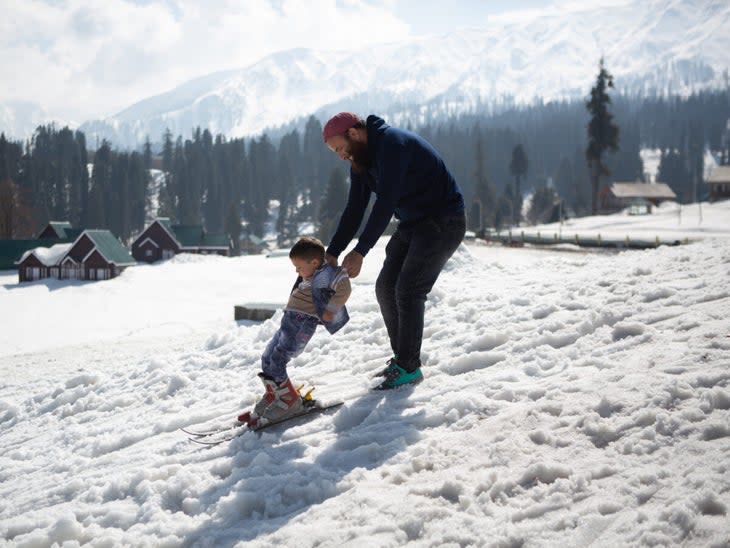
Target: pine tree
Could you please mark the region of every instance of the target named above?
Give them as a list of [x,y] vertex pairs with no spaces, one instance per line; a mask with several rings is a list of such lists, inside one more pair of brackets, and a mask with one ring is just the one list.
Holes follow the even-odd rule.
[[488,179],[487,172],[484,162],[485,155],[483,149],[482,135],[478,127],[476,129],[476,165],[474,176],[476,181],[475,186],[475,200],[479,206],[471,210],[479,213],[479,219],[472,219],[472,227],[476,230],[481,230],[493,225],[497,206],[496,195],[495,189]]
[[701,192],[704,171],[704,153],[705,147],[703,126],[701,122],[697,121],[690,121],[687,132],[686,151],[687,166],[689,173],[689,183],[691,190],[691,199],[688,201],[695,202],[700,201],[702,197]]
[[167,185],[163,184],[160,187],[158,195],[158,208],[156,214],[159,217],[163,217],[171,219],[175,219],[175,207],[169,194]]
[[3,132],[0,136],[0,239],[5,239],[29,237],[33,234],[33,228],[31,211],[26,203],[27,195],[26,189],[17,181],[21,179],[23,166],[23,149],[21,144],[8,141]]
[[76,147],[76,155],[74,163],[75,169],[74,178],[78,180],[78,195],[73,198],[78,201],[78,212],[74,215],[74,206],[72,202],[72,215],[69,220],[75,227],[86,228],[86,219],[88,207],[89,180],[88,159],[88,155],[85,136],[83,132],[76,131],[75,135]]
[[584,184],[590,180],[589,166],[585,161],[584,151],[580,147],[576,146],[573,155],[573,160],[571,163],[573,174],[572,179],[575,185],[574,200],[571,205],[574,207],[576,215],[589,215],[591,206],[591,190],[590,185]]
[[204,200],[203,212],[205,227],[209,232],[218,233],[224,231],[226,210],[223,205],[224,195],[221,174],[221,170],[223,166],[219,165],[220,157],[217,151],[224,146],[221,137],[214,142],[211,134],[206,128],[202,135],[202,142],[200,146],[201,160],[202,164],[200,174],[201,178],[201,199]]
[[233,245],[233,256],[239,256],[241,252],[240,241],[241,231],[242,233],[241,224],[241,219],[239,210],[237,204],[233,203],[229,203],[225,221],[225,231],[231,238]]
[[615,151],[618,147],[619,135],[619,128],[612,122],[613,116],[608,110],[611,99],[607,92],[609,88],[613,88],[613,76],[605,69],[603,57],[599,65],[599,72],[595,85],[591,90],[591,97],[586,103],[586,107],[591,115],[587,128],[588,132],[588,145],[586,149],[586,156],[589,165],[591,176],[592,200],[591,211],[594,216],[598,210],[599,184],[601,175],[607,175],[611,173],[601,159],[607,150]]
[[513,211],[514,206],[514,198],[511,191],[510,193],[511,186],[508,186],[500,197],[497,202],[495,214],[495,227],[499,230],[507,223],[511,222],[516,216]]
[[314,116],[310,116],[306,123],[302,143],[303,166],[300,173],[302,178],[304,195],[303,213],[313,222],[319,218],[319,205],[323,190],[323,184],[322,179],[325,173],[326,159],[322,156],[326,153],[333,156],[322,143],[322,125]]
[[346,173],[340,168],[336,168],[331,171],[324,198],[319,213],[319,226],[317,234],[320,239],[328,242],[334,233],[347,200],[348,191],[346,183]]
[[175,145],[173,159],[173,166],[171,171],[170,180],[169,191],[175,203],[175,218],[178,223],[182,224],[186,224],[190,216],[190,212],[191,208],[190,203],[191,199],[188,187],[187,180],[189,177],[187,166],[186,149],[183,145],[182,137],[178,135]]
[[39,126],[36,130],[30,143],[29,164],[29,170],[33,200],[34,216],[40,224],[45,224],[50,220],[53,213],[53,193],[54,185],[53,172],[54,174],[51,134],[53,130],[53,126]]
[[621,119],[621,142],[617,151],[608,158],[606,163],[614,181],[640,182],[645,180],[643,161],[640,154],[641,148],[641,142],[638,122],[634,119],[627,120],[623,116]]
[[509,167],[511,173],[514,178],[515,186],[515,190],[513,202],[513,221],[515,225],[519,226],[522,206],[522,190],[521,185],[522,179],[528,171],[528,158],[522,145],[518,144],[513,148],[511,161]]
[[675,193],[680,203],[689,203],[693,201],[692,175],[689,167],[690,163],[684,151],[668,149],[662,151],[660,161],[657,177],[658,181],[668,184]]
[[112,152],[108,141],[103,140],[101,146],[95,151],[91,180],[91,187],[89,194],[88,228],[104,228],[108,227],[108,218],[106,206],[113,201],[106,198],[111,194],[112,174]]
[[17,185],[8,177],[0,179],[0,239],[10,239],[14,237],[16,233],[17,215],[19,204],[19,194]]
[[162,168],[164,175],[158,198],[158,216],[175,219],[177,211],[177,193],[175,186],[173,171],[175,166],[175,161],[177,149],[176,145],[173,141],[173,137],[171,132],[168,127],[163,134],[162,163]]
[[556,207],[559,203],[559,198],[554,189],[546,185],[539,185],[533,194],[529,209],[527,215],[528,221],[534,224],[557,221]]
[[152,147],[149,136],[150,135],[146,135],[143,147],[143,153],[144,165],[145,169],[150,170],[152,167]]
[[268,190],[269,182],[275,178],[275,171],[273,159],[275,155],[274,149],[268,137],[265,133],[259,140],[252,140],[249,154],[250,176],[246,194],[244,215],[248,223],[248,233],[263,237],[264,225],[268,217],[268,204],[270,196]]
[[278,171],[279,189],[278,201],[279,201],[278,215],[275,228],[277,233],[277,246],[282,247],[288,243],[292,239],[296,237],[296,229],[292,232],[292,226],[296,227],[296,218],[297,210],[296,206],[297,198],[296,190],[293,187],[293,181],[289,159],[280,149],[279,158],[279,167]]
[[147,159],[144,154],[134,152],[129,156],[128,172],[129,194],[130,203],[128,225],[130,233],[130,237],[140,232],[144,229],[146,222],[149,203],[149,190],[150,178],[149,171],[147,167]]

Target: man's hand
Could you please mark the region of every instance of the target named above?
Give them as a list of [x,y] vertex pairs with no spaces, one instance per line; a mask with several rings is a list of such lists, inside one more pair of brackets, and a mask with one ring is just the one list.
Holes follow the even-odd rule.
[[332,311],[326,310],[322,313],[322,319],[323,321],[328,323],[332,321],[334,317],[334,313]]
[[358,252],[353,250],[346,255],[343,261],[342,266],[347,271],[349,278],[355,278],[359,275],[362,265],[363,260],[363,256]]
[[326,262],[333,266],[338,266],[338,262],[337,258],[332,255],[326,252],[325,257]]

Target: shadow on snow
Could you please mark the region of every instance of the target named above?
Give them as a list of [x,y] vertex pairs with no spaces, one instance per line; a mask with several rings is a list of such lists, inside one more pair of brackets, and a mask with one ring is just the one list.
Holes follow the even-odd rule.
[[334,423],[337,440],[312,462],[304,462],[308,438],[318,442],[321,430],[307,431],[297,438],[277,444],[276,437],[285,437],[286,430],[253,436],[242,436],[231,444],[230,455],[232,459],[230,475],[202,494],[199,500],[202,507],[210,511],[213,516],[185,538],[184,546],[222,546],[250,540],[275,532],[311,507],[346,492],[350,487],[340,485],[341,480],[356,468],[375,469],[418,440],[417,419],[424,411],[404,416],[414,387],[405,387],[396,391],[368,393],[338,409],[333,416],[319,418],[328,425]]

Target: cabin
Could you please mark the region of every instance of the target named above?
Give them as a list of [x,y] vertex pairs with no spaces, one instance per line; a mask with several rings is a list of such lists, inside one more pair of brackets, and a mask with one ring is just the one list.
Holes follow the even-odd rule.
[[137,261],[150,263],[170,258],[179,253],[216,254],[226,256],[230,255],[230,238],[225,234],[214,234],[208,233],[199,225],[173,225],[168,218],[158,218],[149,225],[134,241],[131,247],[132,255]]
[[118,276],[124,269],[137,263],[119,240],[108,230],[85,230],[74,242],[59,263],[61,279],[100,280],[106,280]]
[[267,250],[268,250],[268,244],[263,239],[251,234],[245,234],[240,237],[240,250],[242,254],[260,254]]
[[19,282],[32,281],[52,277],[59,278],[60,271],[58,264],[60,260],[68,251],[71,247],[70,243],[55,244],[50,247],[37,247],[31,250],[25,252],[17,263]]
[[730,198],[730,166],[727,165],[723,166],[718,166],[712,170],[705,181],[709,188],[709,201],[712,202],[719,200]]
[[51,277],[62,279],[91,280],[104,280],[116,277],[126,268],[137,263],[115,236],[109,230],[84,230],[72,243],[56,244],[49,247],[37,247],[24,253],[17,263],[19,282],[30,281]]
[[634,183],[614,182],[608,190],[604,198],[603,208],[614,211],[629,208],[629,213],[633,214],[652,213],[652,207],[658,205],[664,201],[672,201],[676,200],[677,196],[667,184],[658,182],[656,183]]
[[83,230],[72,228],[70,223],[66,222],[53,221],[48,223],[44,229],[40,231],[37,238],[29,239],[6,239],[0,240],[0,270],[16,269],[19,261],[27,251],[40,247],[49,247],[58,243],[70,243],[74,241]]
[[74,229],[70,222],[62,221],[50,221],[42,231],[38,234],[37,239],[42,240],[42,239],[57,240],[68,240],[72,241],[80,235],[83,229]]
[[158,218],[147,227],[133,242],[131,247],[132,255],[137,261],[151,263],[163,259],[169,259],[181,251],[181,245],[178,241],[168,218]]

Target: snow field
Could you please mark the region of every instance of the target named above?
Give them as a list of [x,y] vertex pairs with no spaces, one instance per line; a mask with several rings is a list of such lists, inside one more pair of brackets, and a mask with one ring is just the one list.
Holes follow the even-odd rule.
[[[289,428],[244,435],[229,443],[207,449],[191,444],[177,428],[198,423],[226,423],[261,394],[256,377],[261,352],[277,327],[280,314],[261,324],[229,321],[232,294],[282,300],[294,279],[287,259],[180,257],[161,265],[133,269],[109,283],[67,285],[46,292],[42,284],[0,290],[2,305],[37,304],[49,307],[87,306],[86,295],[121,311],[98,342],[93,342],[93,318],[75,318],[90,334],[59,325],[59,333],[75,344],[50,350],[45,338],[27,334],[31,352],[4,355],[0,388],[0,535],[9,546],[285,546],[725,546],[730,540],[730,337],[730,240],[721,239],[656,250],[615,253],[557,252],[472,245],[460,247],[429,297],[424,337],[425,381],[418,386],[387,393],[370,393],[371,377],[388,359],[388,341],[372,288],[383,256],[383,242],[369,255],[348,305],[352,321],[334,337],[321,330],[289,369],[293,380],[316,385],[319,398],[347,400],[344,407]],[[170,338],[151,339],[131,329],[137,321]],[[165,280],[169,293],[159,303],[149,287]],[[209,304],[230,299],[222,318]],[[177,329],[165,331],[170,312],[177,315]],[[150,304],[142,313],[136,307],[139,292]],[[211,296],[195,317],[196,299]],[[4,330],[12,335],[14,327],[3,313]]]

